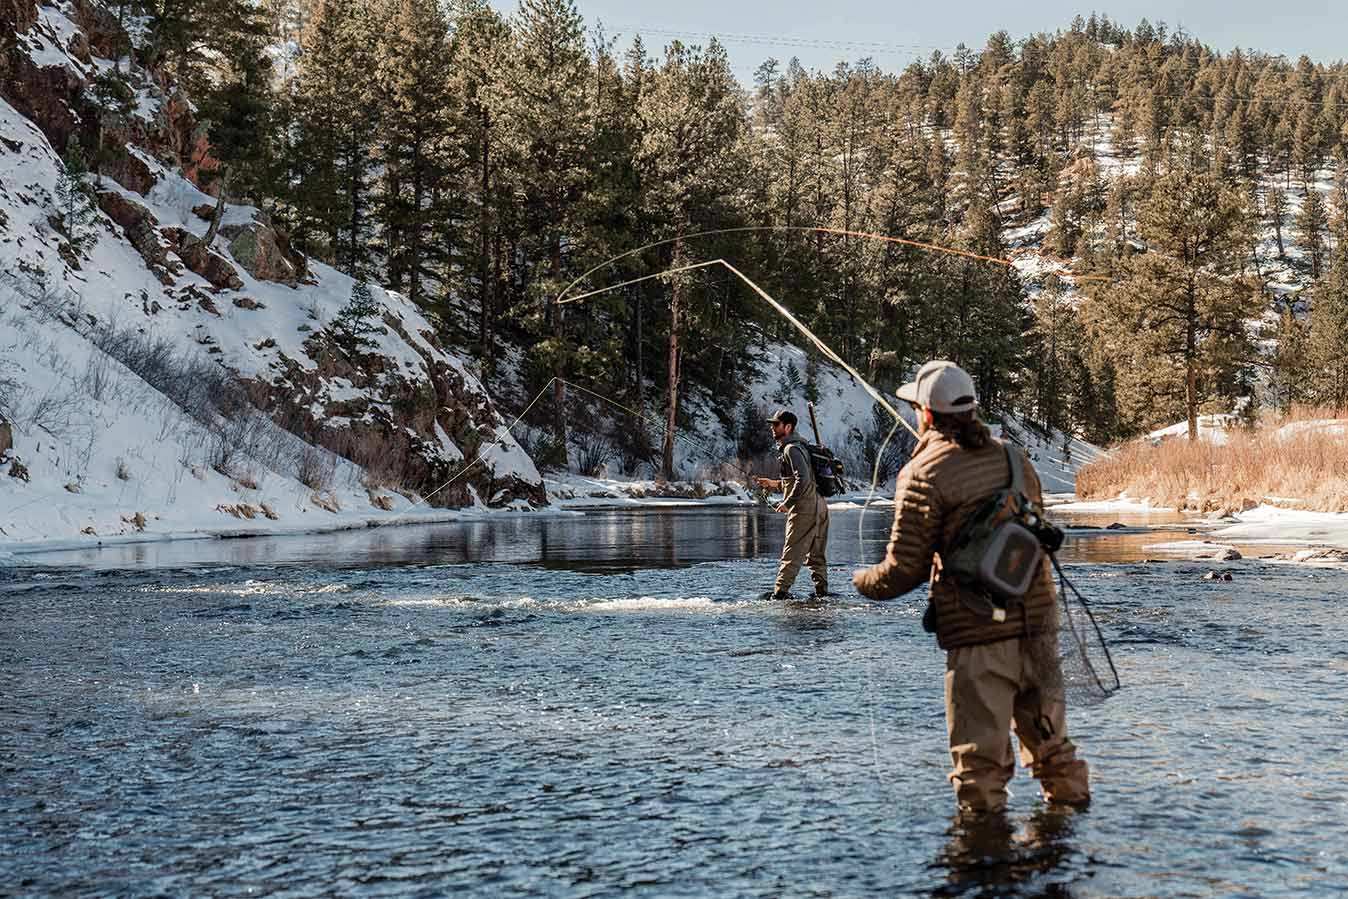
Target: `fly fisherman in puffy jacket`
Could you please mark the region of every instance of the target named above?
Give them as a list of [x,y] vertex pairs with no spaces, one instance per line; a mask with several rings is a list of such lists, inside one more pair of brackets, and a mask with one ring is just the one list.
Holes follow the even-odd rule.
[[[1080,806],[1089,801],[1088,768],[1068,738],[1057,646],[1058,610],[1047,558],[1020,603],[999,622],[960,597],[964,588],[942,573],[941,556],[969,517],[1010,481],[1008,453],[975,415],[976,393],[971,377],[952,362],[932,361],[921,367],[915,380],[897,391],[917,411],[921,436],[910,461],[898,475],[893,526],[884,561],[855,573],[852,581],[862,595],[881,600],[898,597],[930,579],[929,607],[923,622],[946,652],[945,697],[949,744],[954,767],[950,777],[962,812],[996,812],[1007,804],[1006,785],[1015,771],[1010,732],[1019,737],[1021,762],[1040,780],[1046,800]],[[1031,501],[1043,505],[1038,475],[1021,453],[1011,454],[1023,468],[1024,488]]]
[[817,597],[829,597],[827,574],[826,550],[829,526],[829,513],[827,504],[817,491],[807,442],[796,433],[797,417],[790,410],[782,409],[769,422],[774,438],[780,446],[781,479],[756,478],[757,484],[765,489],[783,491],[785,497],[776,510],[787,514],[786,532],[779,570],[771,599],[786,599],[803,563],[809,568]]

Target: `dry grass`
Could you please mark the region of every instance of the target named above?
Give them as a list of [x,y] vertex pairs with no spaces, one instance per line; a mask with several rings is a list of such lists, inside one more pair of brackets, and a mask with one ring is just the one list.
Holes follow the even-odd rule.
[[1342,431],[1296,427],[1297,423],[1338,419],[1348,431],[1348,414],[1343,410],[1296,408],[1289,414],[1261,419],[1253,429],[1232,432],[1226,445],[1172,438],[1154,446],[1144,439],[1122,445],[1077,473],[1077,495],[1084,499],[1110,499],[1123,493],[1159,504],[1204,512],[1232,513],[1264,504],[1317,511],[1348,512],[1348,435]]

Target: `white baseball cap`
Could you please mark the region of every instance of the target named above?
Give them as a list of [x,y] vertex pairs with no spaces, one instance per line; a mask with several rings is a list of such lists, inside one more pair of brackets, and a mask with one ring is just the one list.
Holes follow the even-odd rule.
[[968,373],[954,363],[946,360],[934,360],[923,365],[912,382],[904,384],[895,392],[899,398],[942,413],[959,413],[973,410],[977,405],[977,398],[974,382]]

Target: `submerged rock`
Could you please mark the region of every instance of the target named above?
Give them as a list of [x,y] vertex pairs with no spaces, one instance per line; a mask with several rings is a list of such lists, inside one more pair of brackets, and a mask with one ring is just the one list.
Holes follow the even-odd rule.
[[1229,582],[1233,580],[1233,575],[1229,572],[1208,571],[1203,577],[1204,580],[1217,580]]

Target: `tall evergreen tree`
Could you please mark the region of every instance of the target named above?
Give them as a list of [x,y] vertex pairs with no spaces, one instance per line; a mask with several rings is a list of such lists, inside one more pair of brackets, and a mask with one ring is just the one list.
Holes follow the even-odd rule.
[[1256,290],[1238,275],[1246,240],[1242,232],[1246,218],[1241,194],[1220,184],[1212,175],[1180,170],[1159,177],[1139,216],[1139,227],[1150,251],[1127,260],[1121,281],[1101,292],[1094,311],[1116,331],[1111,345],[1119,374],[1130,378],[1128,404],[1151,409],[1150,424],[1179,410],[1188,419],[1190,440],[1197,440],[1197,417],[1204,402],[1216,396],[1235,370],[1248,363],[1252,355],[1245,322],[1255,315],[1260,298]]
[[[572,0],[522,0],[512,24],[515,41],[508,70],[505,100],[509,125],[509,148],[516,174],[511,186],[523,229],[521,287],[539,313],[531,320],[535,332],[545,336],[534,346],[534,357],[556,379],[567,372],[570,353],[564,325],[564,309],[555,302],[573,270],[574,243],[567,239],[577,232],[578,205],[592,178],[589,166],[593,110],[590,68],[583,21]],[[565,384],[555,380],[552,413],[554,443],[563,462],[566,458]]]
[[446,76],[451,64],[448,22],[437,0],[383,0],[389,4],[377,68],[381,109],[379,156],[383,169],[380,211],[388,281],[414,302],[432,306],[439,296],[427,296],[427,283],[435,283],[444,272],[442,245],[436,238],[436,229],[452,212],[450,176],[464,167]]
[[1312,185],[1306,193],[1297,217],[1298,243],[1310,262],[1312,278],[1318,278],[1321,273],[1321,263],[1324,257],[1326,233],[1328,228],[1327,212],[1321,193]]
[[[727,199],[734,193],[738,140],[743,126],[738,91],[723,47],[713,40],[705,51],[674,42],[667,48],[662,66],[651,74],[650,84],[641,97],[642,142],[637,157],[644,185],[647,214],[660,235],[676,236],[703,230],[710,224],[725,224],[732,211],[727,208]],[[662,474],[667,478],[673,478],[673,441],[678,422],[685,332],[701,324],[706,307],[695,302],[693,274],[675,274],[672,280],[666,395],[667,426],[662,456]],[[671,247],[670,266],[675,268],[690,264],[705,248],[692,248],[677,240]]]
[[1314,400],[1338,410],[1348,410],[1348,354],[1343,350],[1348,344],[1348,244],[1340,242],[1336,247],[1331,265],[1324,278],[1313,287],[1310,323],[1310,333],[1307,350],[1311,368],[1310,393]]

